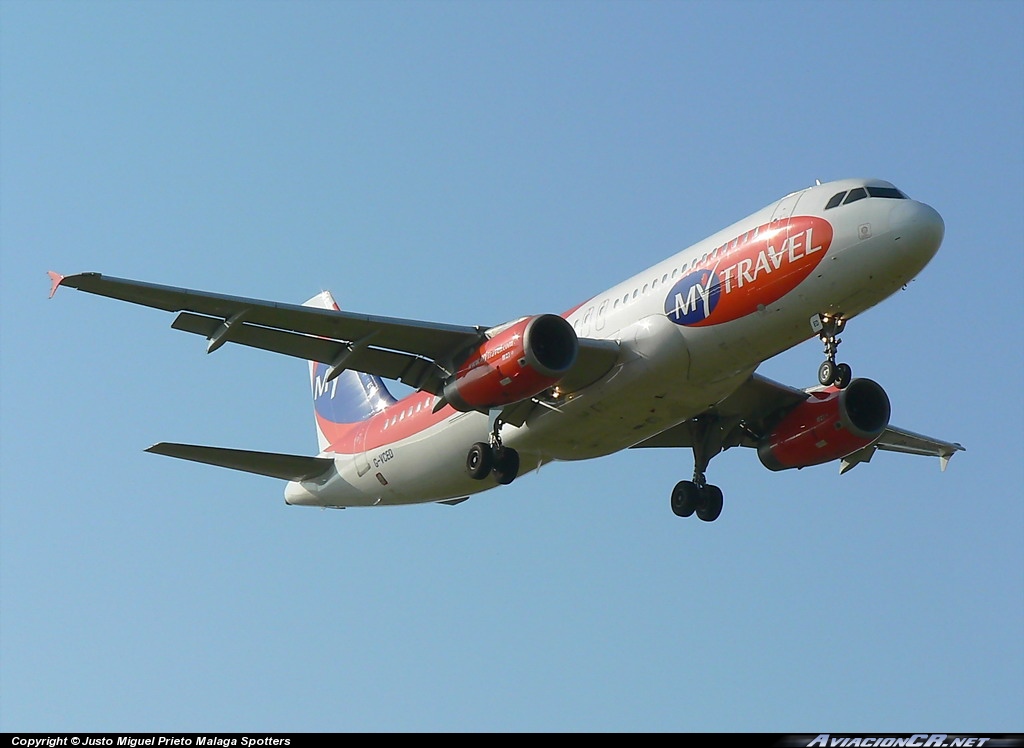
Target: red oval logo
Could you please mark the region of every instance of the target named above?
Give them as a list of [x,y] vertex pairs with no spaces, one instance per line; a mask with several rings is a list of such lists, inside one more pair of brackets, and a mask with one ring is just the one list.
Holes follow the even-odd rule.
[[757,310],[759,306],[770,304],[791,291],[810,274],[823,258],[833,240],[833,230],[829,221],[813,216],[795,216],[788,220],[764,224],[715,249],[695,264],[694,269],[673,286],[665,300],[665,314],[676,324],[693,327],[713,325],[738,319]]

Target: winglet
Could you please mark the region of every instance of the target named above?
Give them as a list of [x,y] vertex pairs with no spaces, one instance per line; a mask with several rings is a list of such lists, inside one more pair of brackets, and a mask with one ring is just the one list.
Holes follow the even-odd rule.
[[51,281],[51,289],[48,297],[52,299],[58,288],[64,280],[64,276],[53,271],[48,271],[48,275]]
[[949,461],[956,451],[966,451],[958,442],[953,445],[955,449],[943,452],[939,454],[940,466],[940,471],[945,472],[948,465]]

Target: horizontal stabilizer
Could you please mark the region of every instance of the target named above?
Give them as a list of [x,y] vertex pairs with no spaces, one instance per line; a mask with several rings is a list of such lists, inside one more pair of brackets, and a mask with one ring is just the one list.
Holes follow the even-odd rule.
[[334,463],[333,459],[273,453],[174,443],[158,443],[144,451],[152,453],[253,473],[285,480],[298,481],[308,480],[321,475],[329,469]]

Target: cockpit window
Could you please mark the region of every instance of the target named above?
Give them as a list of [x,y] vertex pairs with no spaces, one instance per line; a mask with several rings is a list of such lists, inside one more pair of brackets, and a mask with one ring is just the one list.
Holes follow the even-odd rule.
[[825,211],[826,210],[833,208],[841,204],[847,192],[842,192],[833,196],[828,202],[825,207]]
[[826,205],[825,210],[831,209],[843,204],[849,204],[868,197],[875,198],[898,199],[909,199],[907,195],[893,187],[868,186],[866,187],[859,187],[847,192],[841,192],[833,195]]
[[867,190],[864,188],[855,188],[849,192],[844,202],[845,205],[868,197]]
[[878,187],[868,186],[867,191],[869,196],[876,198],[905,199],[909,199],[906,195],[896,188],[886,187]]

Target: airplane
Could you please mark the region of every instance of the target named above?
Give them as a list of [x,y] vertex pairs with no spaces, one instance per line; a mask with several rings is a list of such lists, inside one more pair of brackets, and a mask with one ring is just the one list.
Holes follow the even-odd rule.
[[[319,452],[311,457],[161,441],[145,451],[286,480],[285,504],[336,508],[434,503],[454,505],[551,462],[596,459],[629,448],[689,448],[693,451],[694,475],[671,489],[670,506],[675,515],[712,522],[722,514],[723,492],[705,478],[712,457],[735,446],[751,447],[767,470],[778,471],[840,461],[840,475],[882,450],[939,457],[941,470],[963,446],[892,426],[889,396],[875,380],[854,377],[849,363],[836,362],[841,333],[849,321],[905,287],[936,254],[945,233],[940,213],[880,179],[845,179],[800,189],[560,314],[536,313],[495,326],[455,325],[343,312],[327,290],[298,305],[218,294],[86,273],[66,276],[50,271],[50,297],[62,286],[176,313],[172,328],[206,337],[208,353],[230,342],[308,360]],[[761,363],[816,336],[825,349],[816,384],[801,390],[756,374]],[[414,390],[400,401],[389,392],[384,380],[400,381]]]

